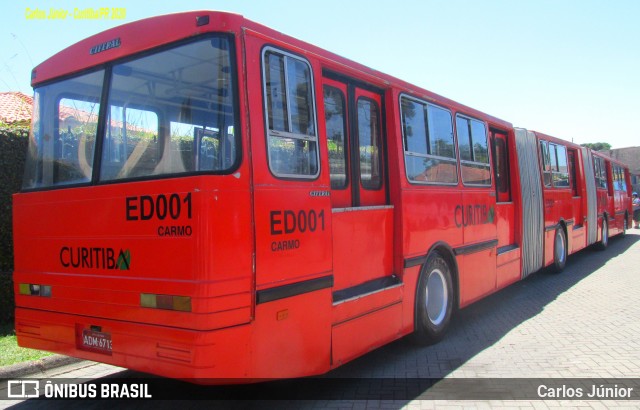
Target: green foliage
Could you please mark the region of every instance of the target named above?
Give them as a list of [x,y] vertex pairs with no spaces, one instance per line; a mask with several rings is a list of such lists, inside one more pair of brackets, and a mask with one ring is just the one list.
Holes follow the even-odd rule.
[[18,191],[21,187],[28,140],[28,127],[0,127],[0,323],[11,323],[13,319],[14,301],[11,274],[13,270],[12,207],[12,194]]
[[604,142],[598,142],[594,143],[586,143],[580,144],[581,146],[589,148],[595,151],[606,151],[611,149],[611,144]]
[[0,367],[14,364],[22,362],[36,360],[52,354],[37,350],[19,347],[13,330],[13,326],[7,325],[0,325]]
[[4,324],[13,323],[14,309],[14,299],[12,275],[11,272],[0,272],[0,325]]

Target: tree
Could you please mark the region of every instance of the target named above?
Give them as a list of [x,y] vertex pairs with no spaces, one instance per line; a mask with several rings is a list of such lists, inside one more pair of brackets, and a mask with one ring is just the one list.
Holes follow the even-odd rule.
[[604,142],[598,142],[594,143],[586,143],[580,144],[581,146],[589,148],[595,151],[606,151],[611,149],[611,144]]

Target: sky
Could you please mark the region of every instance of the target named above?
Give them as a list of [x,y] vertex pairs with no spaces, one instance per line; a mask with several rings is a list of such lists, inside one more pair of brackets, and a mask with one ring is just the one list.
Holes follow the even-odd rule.
[[[84,38],[109,28],[151,16],[190,10],[219,10],[235,12],[257,22],[507,121],[516,126],[534,130],[578,143],[607,142],[616,148],[640,145],[640,133],[636,127],[640,105],[640,0],[370,0],[324,0],[320,1],[280,0],[183,0],[175,1],[89,0],[62,1],[28,0],[4,2],[0,11],[0,91],[20,91],[31,95],[30,74],[32,68],[57,52]],[[74,10],[98,9],[102,7],[121,9],[124,18],[93,20],[72,18]],[[71,12],[66,18],[57,20],[30,18],[37,9],[49,16],[52,8]]]

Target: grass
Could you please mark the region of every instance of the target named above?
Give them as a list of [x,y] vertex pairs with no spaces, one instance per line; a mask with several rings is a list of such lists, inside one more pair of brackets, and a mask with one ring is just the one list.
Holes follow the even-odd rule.
[[0,325],[0,367],[12,365],[18,363],[40,359],[44,357],[52,355],[52,354],[33,349],[18,347],[17,340],[13,325]]

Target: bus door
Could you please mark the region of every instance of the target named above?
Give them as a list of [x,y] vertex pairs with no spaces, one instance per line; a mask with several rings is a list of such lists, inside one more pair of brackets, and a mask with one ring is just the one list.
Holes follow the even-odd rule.
[[616,225],[617,230],[621,233],[624,228],[624,215],[628,207],[626,206],[625,199],[628,195],[625,180],[624,169],[620,166],[612,163],[612,172],[614,195],[614,202]]
[[603,160],[604,167],[604,177],[606,180],[607,196],[602,198],[606,198],[605,211],[607,215],[607,227],[609,231],[615,226],[615,214],[614,191],[614,187],[611,162],[608,160]]
[[521,222],[516,217],[515,207],[512,196],[512,182],[509,155],[509,143],[507,131],[494,128],[490,128],[490,135],[493,163],[493,173],[495,184],[496,205],[495,214],[495,223],[497,231],[497,288],[499,288],[520,278],[519,266],[520,249],[516,241],[516,230]]
[[491,129],[491,138],[494,167],[493,171],[495,180],[496,200],[496,208],[498,243],[498,248],[509,246],[515,244],[514,222],[514,207],[511,195],[511,184],[509,172],[509,159],[507,133],[501,130]]
[[598,226],[597,231],[597,238],[592,241],[602,241],[603,227],[608,227],[608,219],[604,217],[607,215],[609,202],[608,195],[608,180],[605,160],[599,156],[593,155],[593,164],[594,170],[596,191],[597,215]]
[[345,79],[331,78],[323,78],[323,94],[326,131],[326,142],[328,150],[331,185],[334,291],[352,288],[355,296],[358,285],[382,279],[392,274],[393,228],[393,207],[388,205],[388,193],[383,126],[383,108],[381,92]]
[[583,178],[582,173],[584,172],[578,161],[578,150],[573,148],[568,148],[568,152],[570,179],[570,185],[572,192],[573,226],[567,226],[568,235],[570,235],[572,240],[568,241],[571,245],[570,254],[586,246],[586,232],[584,226],[587,219],[586,210],[586,203],[584,203],[584,195],[582,191]]
[[608,186],[608,205],[607,209],[609,217],[609,229],[614,229],[613,233],[617,233],[618,226],[618,222],[622,220],[622,218],[617,218],[618,210],[618,204],[616,200],[615,192],[616,188],[616,183],[614,173],[614,167],[611,161],[606,160],[606,165],[607,176]]
[[491,175],[489,134],[485,122],[462,114],[456,114],[456,130],[460,159],[460,172],[463,186],[461,208],[457,208],[455,219],[463,228],[463,246],[455,249],[460,272],[460,305],[464,306],[496,290],[496,247],[498,242],[496,228],[496,194]]

